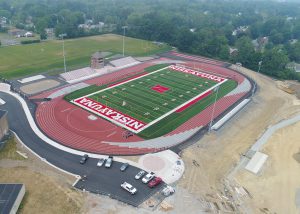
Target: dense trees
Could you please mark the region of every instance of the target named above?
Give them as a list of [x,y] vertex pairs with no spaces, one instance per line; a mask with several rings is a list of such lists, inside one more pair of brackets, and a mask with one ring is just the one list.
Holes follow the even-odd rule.
[[[212,1],[204,0],[116,0],[88,0],[84,1],[76,0],[26,0],[20,1],[0,0],[0,16],[8,17],[14,25],[23,28],[28,28],[28,23],[33,22],[35,31],[41,35],[41,39],[46,39],[44,28],[55,28],[55,34],[67,33],[67,37],[79,37],[87,34],[77,26],[90,18],[94,23],[103,22],[109,26],[114,26],[115,33],[123,34],[122,26],[128,26],[127,35],[134,37],[165,42],[176,47],[181,51],[242,63],[243,65],[252,69],[257,69],[258,62],[263,60],[262,72],[281,78],[290,78],[291,71],[286,70],[286,64],[290,61],[300,62],[300,42],[291,43],[290,41],[300,40],[300,3],[279,3],[275,1],[259,0],[248,1],[242,0],[216,0]],[[268,37],[269,43],[258,49],[254,49],[253,39]],[[229,56],[229,47],[238,48],[238,55]],[[93,29],[90,33],[100,33]]]

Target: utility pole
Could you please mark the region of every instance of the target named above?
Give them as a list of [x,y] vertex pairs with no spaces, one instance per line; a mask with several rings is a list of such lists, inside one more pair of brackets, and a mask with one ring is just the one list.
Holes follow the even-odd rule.
[[59,36],[62,40],[63,42],[63,46],[62,44],[63,48],[63,53],[64,67],[64,71],[66,74],[66,67],[65,52],[64,41],[64,37],[68,36],[67,35],[65,32],[64,34],[60,34]]
[[209,134],[211,132],[211,128],[212,126],[213,120],[215,109],[217,99],[218,95],[219,89],[220,86],[218,86],[213,90],[217,92],[216,93],[213,107],[212,111],[211,118],[209,126]]
[[129,27],[128,26],[124,26],[122,27],[123,29],[123,57],[125,53],[125,29]]

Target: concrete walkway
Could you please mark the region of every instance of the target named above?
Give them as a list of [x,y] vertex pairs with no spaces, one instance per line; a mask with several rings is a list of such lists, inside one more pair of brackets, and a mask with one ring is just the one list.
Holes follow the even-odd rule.
[[[268,127],[268,128],[261,137],[257,140],[255,144],[254,143],[250,149],[250,151],[253,151],[253,153],[260,151],[264,145],[273,134],[278,130],[287,126],[291,125],[300,121],[300,115],[297,115],[289,119],[283,120],[280,122],[272,126]],[[238,171],[246,166],[249,161],[249,158],[244,156],[243,155],[235,168],[228,174],[227,178],[229,179],[233,179],[235,175]]]
[[267,130],[257,141],[251,148],[251,150],[256,151],[260,151],[263,146],[274,133],[278,130],[285,127],[293,124],[300,121],[300,115],[297,115],[292,118],[284,120],[268,128]]

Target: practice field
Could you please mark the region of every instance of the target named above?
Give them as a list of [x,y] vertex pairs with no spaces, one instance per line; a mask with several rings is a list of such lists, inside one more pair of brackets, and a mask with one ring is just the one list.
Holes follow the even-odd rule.
[[[212,103],[214,100],[216,91],[220,91],[218,99],[228,93],[236,86],[236,82],[222,77],[182,67],[173,65],[138,76],[125,81],[113,84],[101,90],[73,99],[72,103],[83,108],[120,126],[135,133],[139,133],[147,139],[151,136],[146,133],[151,133],[151,128],[158,125],[163,121],[174,115],[181,116],[187,112],[189,112],[188,116],[182,118],[181,123],[189,119],[194,114],[199,112]],[[194,108],[198,103],[202,103],[202,107],[193,110],[193,114],[188,111]],[[181,125],[177,122],[175,122],[171,127]]]
[[[63,71],[63,63],[62,40],[52,40],[34,44],[9,46],[0,48],[0,57],[1,61],[0,66],[0,75],[6,78],[13,78],[35,74],[50,71],[58,73]],[[111,34],[104,35],[65,40],[65,48],[67,69],[70,70],[76,68],[88,66],[90,62],[90,56],[97,51],[107,51],[113,53],[122,53],[122,36]],[[125,40],[126,45],[125,50],[125,55],[138,56],[150,55],[169,50],[170,47],[166,45],[160,46],[151,43],[153,42],[143,40],[126,37]]]

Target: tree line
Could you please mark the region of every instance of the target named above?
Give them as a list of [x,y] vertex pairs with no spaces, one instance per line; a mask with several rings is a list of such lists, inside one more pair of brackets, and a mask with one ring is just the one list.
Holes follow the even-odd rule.
[[[287,68],[287,64],[292,61],[300,63],[300,2],[282,2],[258,0],[249,1],[239,0],[213,0],[123,0],[88,0],[84,1],[74,0],[0,0],[0,16],[8,17],[12,24],[19,27],[26,27],[29,22],[34,23],[31,29],[45,37],[45,28],[54,28],[57,36],[62,33],[67,33],[67,37],[71,38],[93,34],[98,32],[85,32],[77,26],[90,19],[95,23],[102,22],[115,25],[114,33],[123,34],[122,26],[127,26],[126,35],[133,37],[155,41],[164,42],[176,47],[181,51],[229,61],[233,63],[239,62],[250,69],[257,70],[259,62],[262,61],[261,71],[276,78],[289,79],[300,79],[299,75],[292,70]],[[253,41],[259,41],[263,38],[268,38],[268,43],[256,48]],[[238,50],[235,54],[230,55],[230,47]]]

